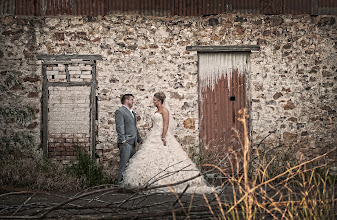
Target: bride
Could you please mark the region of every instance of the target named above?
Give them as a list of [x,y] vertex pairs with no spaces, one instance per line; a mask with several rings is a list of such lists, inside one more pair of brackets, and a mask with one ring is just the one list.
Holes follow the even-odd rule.
[[[187,186],[187,193],[210,193],[214,191],[214,188],[208,186],[202,176],[195,178],[200,172],[177,141],[173,135],[174,121],[169,111],[169,106],[165,100],[166,97],[164,93],[159,92],[154,94],[153,103],[157,110],[152,117],[153,126],[146,139],[140,147],[139,151],[131,158],[127,167],[123,175],[123,185],[127,187],[149,187],[173,184],[179,182],[184,182],[184,183],[172,186],[175,191],[179,193],[184,191]],[[169,187],[161,187],[159,191],[170,191]],[[184,181],[189,179],[193,179],[186,182]]]

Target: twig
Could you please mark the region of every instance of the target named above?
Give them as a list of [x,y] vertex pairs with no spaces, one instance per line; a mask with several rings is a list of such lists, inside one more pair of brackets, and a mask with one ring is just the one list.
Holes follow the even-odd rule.
[[[117,220],[120,219],[133,219],[138,218],[136,219],[159,217],[169,216],[173,214],[171,210],[164,210],[162,211],[156,211],[141,213],[124,213],[121,215],[116,215],[112,216],[111,214],[106,215],[94,216],[86,215],[80,216],[76,216],[70,219],[76,220],[74,219],[98,219],[98,218],[102,220],[107,219]],[[197,206],[191,208],[191,212],[200,213],[206,212],[207,215],[211,214],[207,212],[208,208],[204,206]],[[175,214],[178,215],[185,215],[184,209],[180,207],[181,208],[174,209]]]
[[177,199],[172,205],[173,208],[177,202],[180,201],[183,196],[189,187],[191,185],[188,184],[180,195],[178,199],[177,197]]
[[13,216],[28,202],[32,197],[36,195],[36,193],[34,193],[34,194],[30,196],[30,197],[26,199],[24,203],[20,205],[12,215]]
[[163,170],[156,174],[156,175],[149,179],[145,185],[152,185],[150,184],[149,184],[152,179],[153,179],[160,174],[164,172],[171,167],[181,163],[184,161],[180,161],[172,165],[167,167]]
[[46,216],[48,214],[54,210],[58,209],[58,208],[63,206],[64,205],[76,200],[80,198],[81,198],[97,193],[99,193],[113,190],[111,189],[100,189],[102,190],[98,190],[83,194],[79,196],[75,197],[72,198],[57,205],[47,210],[41,215],[38,217],[42,218]]

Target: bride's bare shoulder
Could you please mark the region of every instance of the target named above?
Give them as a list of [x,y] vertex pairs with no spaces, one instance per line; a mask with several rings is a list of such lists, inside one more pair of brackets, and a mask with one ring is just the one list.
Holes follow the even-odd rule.
[[169,112],[167,108],[165,107],[163,107],[163,111],[162,109],[163,113],[168,113]]
[[168,117],[169,116],[169,112],[165,107],[162,109],[162,113],[163,117]]

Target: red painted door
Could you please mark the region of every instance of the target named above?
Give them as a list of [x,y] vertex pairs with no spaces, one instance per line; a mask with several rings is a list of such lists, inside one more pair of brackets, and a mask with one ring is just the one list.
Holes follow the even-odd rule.
[[217,164],[221,161],[226,162],[224,159],[233,157],[235,152],[240,157],[242,154],[241,148],[244,140],[243,135],[243,124],[237,119],[240,117],[239,110],[246,107],[246,77],[249,72],[250,67],[249,62],[249,52],[231,52],[229,53],[199,53],[199,76],[200,118],[200,135],[202,150],[207,163]]

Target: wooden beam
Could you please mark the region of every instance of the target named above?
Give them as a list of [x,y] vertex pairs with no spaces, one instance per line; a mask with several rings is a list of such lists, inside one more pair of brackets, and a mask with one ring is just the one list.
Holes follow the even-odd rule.
[[78,60],[76,59],[83,60],[102,60],[102,56],[100,55],[57,55],[39,54],[41,55],[37,55],[37,59],[40,60],[74,60]]
[[49,82],[47,83],[49,87],[50,86],[63,87],[78,86],[91,86],[92,82]]
[[42,64],[43,85],[42,88],[42,106],[41,104],[42,110],[42,115],[41,113],[42,119],[42,124],[41,128],[42,138],[42,143],[43,153],[44,157],[48,158],[48,87],[46,71],[46,66]]
[[187,46],[186,49],[188,51],[207,52],[207,53],[216,52],[244,52],[259,51],[260,49],[261,48],[257,45],[236,46],[235,45],[233,46]]
[[64,65],[71,64],[85,64],[92,65],[94,62],[94,60],[85,61],[79,60],[60,60],[62,61],[58,60],[42,60],[41,62],[44,64],[66,64]]
[[96,141],[96,133],[95,129],[96,121],[96,66],[94,63],[92,66],[92,82],[90,98],[90,107],[91,111],[90,118],[90,132],[91,142],[90,147],[91,155],[92,159],[95,159]]

